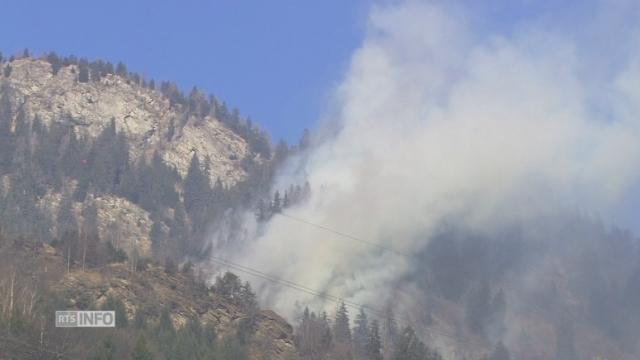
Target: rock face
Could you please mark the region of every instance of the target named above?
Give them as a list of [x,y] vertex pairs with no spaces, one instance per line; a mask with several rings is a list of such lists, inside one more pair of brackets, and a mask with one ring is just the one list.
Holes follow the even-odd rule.
[[215,119],[207,116],[204,120],[189,116],[177,105],[171,105],[169,100],[157,91],[139,86],[117,75],[106,75],[98,81],[78,82],[78,68],[75,64],[63,67],[53,76],[51,65],[46,61],[29,58],[13,60],[10,65],[12,70],[10,76],[0,78],[0,85],[6,84],[10,87],[15,108],[22,107],[28,117],[32,118],[37,115],[47,124],[53,121],[69,122],[79,136],[96,137],[114,118],[117,130],[125,133],[129,140],[133,160],[151,156],[155,150],[159,151],[164,160],[175,167],[182,176],[186,174],[191,156],[195,151],[209,168],[212,182],[218,179],[228,184],[234,183],[246,176],[239,163],[249,154],[247,142]]
[[[124,301],[129,322],[133,321],[136,311],[144,311],[151,323],[158,319],[163,308],[171,308],[171,318],[176,329],[183,327],[189,318],[197,318],[204,324],[214,324],[219,337],[232,336],[241,320],[246,316],[239,307],[212,291],[198,287],[190,277],[180,273],[169,275],[160,267],[154,266],[133,275],[126,266],[121,264],[112,264],[101,269],[84,272],[78,271],[67,274],[55,286],[56,290],[66,293],[74,301],[89,301],[99,307],[111,296]],[[294,359],[296,352],[293,338],[293,328],[282,318],[270,310],[261,310],[257,315],[249,351],[250,359]]]
[[[148,212],[137,205],[124,198],[110,195],[91,196],[84,203],[93,202],[96,206],[97,212],[98,234],[100,239],[111,242],[116,248],[122,248],[130,255],[134,246],[139,256],[146,257],[151,256],[151,245],[150,232],[152,225],[152,221]],[[57,233],[55,218],[59,208],[62,195],[57,192],[49,192],[41,200],[39,206],[43,208],[53,226],[53,233]],[[82,215],[82,203],[74,203],[74,213],[81,225],[85,220]]]
[[[112,264],[86,270],[76,269],[67,270],[62,255],[49,245],[43,244],[34,245],[27,242],[6,243],[0,237],[0,295],[0,315],[6,314],[12,303],[25,309],[25,318],[34,317],[34,301],[46,300],[52,294],[58,294],[68,301],[65,308],[98,309],[110,298],[122,300],[129,323],[133,325],[135,313],[142,310],[149,326],[155,326],[163,309],[169,309],[169,315],[176,329],[182,328],[190,318],[198,318],[203,325],[213,325],[220,341],[235,334],[241,321],[248,316],[237,304],[195,280],[194,276],[179,272],[168,274],[162,267],[151,264],[133,273],[127,264]],[[286,321],[272,311],[262,310],[256,314],[248,346],[249,359],[289,360],[298,358],[293,338],[293,329]],[[11,358],[41,358],[39,357],[18,357],[31,347],[24,345],[11,350],[10,354],[21,354]],[[8,349],[0,338],[0,359]]]
[[[167,165],[175,168],[180,176],[185,177],[193,154],[197,154],[202,167],[207,169],[211,185],[219,179],[223,184],[231,185],[245,179],[247,175],[241,164],[242,160],[252,156],[247,141],[212,116],[200,117],[190,114],[179,104],[172,104],[169,99],[160,92],[137,84],[125,77],[109,74],[104,75],[97,81],[79,82],[79,67],[75,65],[62,66],[54,76],[50,62],[32,58],[23,58],[10,61],[11,72],[9,76],[0,76],[0,86],[8,91],[11,108],[15,110],[12,121],[15,125],[18,110],[22,111],[28,120],[37,117],[46,125],[57,122],[71,127],[77,136],[87,139],[90,144],[113,120],[117,130],[128,138],[131,164],[143,159],[149,162],[156,151]],[[100,195],[90,194],[83,204],[75,203],[75,216],[82,222],[81,209],[89,202],[94,202],[98,211],[98,225],[101,239],[110,241],[130,254],[134,248],[140,256],[150,256],[151,243],[150,233],[153,222],[148,211],[124,198],[113,195]],[[55,221],[62,193],[72,194],[77,186],[77,181],[69,181],[61,192],[49,189],[45,196],[39,199],[39,205],[49,219],[55,235]],[[0,195],[6,194],[8,181],[7,175],[0,178]]]

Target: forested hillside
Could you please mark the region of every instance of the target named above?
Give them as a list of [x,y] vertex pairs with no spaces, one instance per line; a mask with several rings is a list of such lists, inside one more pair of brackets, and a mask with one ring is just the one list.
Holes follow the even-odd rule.
[[[418,221],[409,237],[420,245],[405,252],[395,251],[395,240],[402,244],[404,233],[384,233],[392,247],[350,234],[349,221],[358,221],[364,230],[372,226],[368,213],[361,219],[346,219],[344,229],[288,214],[305,204],[312,209],[313,183],[285,183],[277,176],[282,167],[304,161],[312,145],[307,131],[297,144],[272,143],[265,131],[221,100],[194,88],[185,96],[173,82],[157,82],[128,70],[125,64],[50,54],[35,57],[27,52],[0,62],[0,359],[84,358],[101,359],[159,359],[448,360],[634,359],[639,352],[636,334],[640,333],[640,256],[638,239],[629,232],[603,223],[598,216],[563,210],[478,230],[457,213],[429,227]],[[301,259],[341,257],[359,242],[350,263],[377,257],[406,270],[380,290],[375,280],[359,283],[361,273],[314,263],[327,277],[326,288],[352,281],[357,291],[378,292],[371,304],[349,301],[349,293],[337,294],[289,281],[250,267],[228,266],[211,260],[227,254],[243,259],[270,228],[278,247],[293,242]],[[57,330],[50,320],[54,309],[115,309],[121,321],[117,329],[81,334]],[[267,298],[285,288],[314,297],[310,303],[294,300],[290,324],[258,303],[264,289]],[[268,247],[257,256],[274,263]],[[386,178],[384,188],[391,193],[399,189]],[[294,221],[299,232],[288,232]],[[300,269],[309,269],[303,260]]]
[[[21,236],[53,244],[67,253],[69,262],[96,265],[111,250],[124,250],[129,256],[181,260],[186,256],[202,256],[207,250],[206,236],[209,224],[232,218],[235,212],[255,207],[261,202],[270,202],[269,186],[276,167],[292,152],[298,151],[281,142],[274,150],[266,134],[248,120],[241,118],[237,109],[229,110],[226,104],[195,89],[186,97],[172,83],[162,82],[156,91],[153,81],[127,71],[125,65],[70,57],[60,58],[51,52],[38,61],[25,53],[23,57],[2,62],[4,76],[0,82],[0,132],[2,188],[1,218],[0,223],[5,234],[13,238]],[[284,199],[300,196],[300,186]],[[145,105],[135,109],[136,101],[143,101]]]
[[[252,288],[231,274],[210,283],[211,271],[204,272],[198,265],[211,249],[207,234],[216,223],[237,221],[239,214],[252,210],[261,219],[304,196],[303,184],[294,186],[272,195],[269,189],[276,168],[290,155],[304,149],[306,140],[290,148],[284,141],[273,147],[265,132],[220,101],[193,88],[187,97],[173,83],[163,82],[156,87],[154,81],[127,71],[125,64],[57,56],[54,52],[35,58],[26,51],[20,56],[0,60],[0,230],[3,271],[0,279],[2,336],[0,358],[191,359],[225,359],[262,358],[281,340],[285,342],[270,358],[293,357],[291,335],[286,323],[273,313],[260,313]],[[80,336],[53,328],[53,309],[117,309],[120,328]],[[230,237],[241,236],[240,228],[231,226]]]

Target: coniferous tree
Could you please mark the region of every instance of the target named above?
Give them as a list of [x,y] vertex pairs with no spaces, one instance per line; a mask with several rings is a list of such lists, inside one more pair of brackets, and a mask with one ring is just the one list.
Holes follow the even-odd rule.
[[78,64],[78,81],[81,83],[85,83],[89,82],[89,65],[87,60],[85,59],[81,59]]
[[368,320],[366,314],[362,308],[361,308],[355,320],[355,326],[353,330],[354,357],[357,359],[366,359],[366,349],[370,332]]
[[175,251],[177,253],[182,254],[186,251],[188,238],[190,237],[190,229],[188,221],[186,212],[182,203],[178,203],[175,209],[174,214],[174,218],[171,224],[169,232],[169,237],[172,241],[171,245],[170,250]]
[[153,356],[150,350],[147,342],[144,335],[139,335],[136,341],[133,351],[131,355],[132,360],[153,360]]
[[123,77],[126,77],[127,73],[127,69],[125,65],[121,62],[118,62],[115,70],[116,75]]
[[201,251],[201,243],[204,239],[206,235],[207,226],[211,218],[209,213],[212,194],[209,182],[209,177],[207,173],[207,168],[201,168],[199,160],[196,154],[194,154],[186,177],[184,183],[184,204],[192,224],[191,233],[191,243],[188,243],[186,249],[190,253],[197,253]]
[[95,201],[91,200],[84,208],[82,212],[83,221],[83,225],[81,233],[82,247],[82,263],[83,269],[87,266],[96,266],[100,264],[99,243],[100,242],[98,224],[98,210]]
[[370,327],[366,344],[365,349],[365,358],[369,360],[383,360],[382,351],[382,343],[379,328],[379,324],[377,320],[373,320]]
[[93,360],[116,360],[116,345],[114,342],[112,337],[106,337],[101,343],[98,347],[92,359]]
[[51,52],[46,56],[47,61],[51,64],[52,69],[52,73],[54,76],[58,73],[62,66],[62,61],[55,52]]
[[12,68],[11,64],[7,64],[4,68],[4,69],[3,73],[6,78],[9,78],[12,72]]
[[406,326],[397,338],[396,344],[393,355],[393,360],[442,360],[441,355],[425,346],[423,342],[418,338],[414,330],[411,326]]
[[62,239],[65,233],[70,232],[78,232],[78,225],[75,214],[73,208],[73,201],[72,197],[68,194],[63,194],[58,209],[56,221],[57,227],[57,234],[59,239]]
[[153,251],[156,256],[160,257],[168,254],[163,254],[163,252],[166,248],[167,237],[162,225],[162,221],[159,219],[153,219],[153,224],[150,231],[150,236],[152,248]]
[[13,113],[11,98],[11,91],[9,87],[5,82],[0,89],[0,171],[8,172],[13,160],[13,156],[15,148],[15,138],[12,131]]
[[383,350],[385,359],[389,358],[392,356],[399,333],[397,321],[396,320],[392,309],[388,308],[386,311],[386,315],[384,319],[383,330]]
[[102,310],[109,311],[114,311],[115,315],[116,327],[119,328],[126,328],[129,324],[124,304],[121,299],[110,296],[106,300],[102,306]]
[[172,141],[175,134],[175,119],[173,118],[171,118],[168,129],[167,134],[167,141]]
[[276,191],[274,194],[274,198],[271,207],[271,211],[274,215],[275,214],[281,211],[282,207],[280,195],[279,191]]
[[345,304],[342,301],[338,306],[333,324],[333,337],[334,341],[333,352],[333,356],[337,359],[349,360],[353,358],[352,349],[352,339],[348,312]]
[[310,133],[308,129],[305,129],[302,136],[301,137],[298,144],[298,148],[302,151],[303,151],[309,148],[311,141],[311,137]]
[[147,328],[147,316],[143,308],[138,307],[135,312],[133,324],[134,328],[139,330],[143,330]]

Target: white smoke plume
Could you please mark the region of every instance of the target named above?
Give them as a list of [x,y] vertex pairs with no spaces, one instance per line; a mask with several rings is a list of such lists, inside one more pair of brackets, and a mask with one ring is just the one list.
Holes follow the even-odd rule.
[[[352,56],[350,66],[335,94],[334,115],[326,121],[326,127],[337,127],[329,138],[319,139],[304,159],[297,159],[280,174],[275,189],[308,179],[312,190],[309,200],[286,211],[292,215],[411,255],[427,246],[430,232],[449,218],[481,231],[562,209],[580,209],[605,212],[613,208],[640,174],[640,53],[634,36],[621,37],[614,63],[578,35],[568,35],[559,27],[543,27],[544,21],[515,24],[508,33],[489,31],[474,22],[471,10],[432,2],[407,1],[376,6],[371,10],[365,40]],[[359,303],[380,308],[396,296],[388,290],[413,267],[408,258],[277,215],[243,248],[229,255],[234,262]],[[252,278],[265,305],[292,317],[297,304],[335,307],[314,296]],[[601,16],[586,32],[617,25],[613,17]]]

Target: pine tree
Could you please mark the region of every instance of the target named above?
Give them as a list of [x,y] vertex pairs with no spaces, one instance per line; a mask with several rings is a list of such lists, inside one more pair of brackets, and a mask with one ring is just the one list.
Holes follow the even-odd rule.
[[139,306],[136,310],[134,317],[134,321],[133,322],[134,328],[139,330],[146,329],[147,325],[147,317],[144,310],[140,307]]
[[280,140],[275,149],[274,154],[274,159],[273,159],[276,165],[280,165],[281,164],[285,161],[288,156],[289,152],[289,147],[287,143],[283,140]]
[[73,200],[70,195],[66,193],[62,195],[58,209],[56,220],[57,228],[57,234],[59,239],[63,238],[63,235],[67,232],[78,232],[78,225],[75,214],[73,208]]
[[116,345],[114,342],[112,337],[106,337],[101,343],[92,359],[95,360],[116,360]]
[[121,62],[118,62],[116,66],[115,73],[120,76],[122,77],[126,77],[127,73],[127,69],[125,65]]
[[427,350],[423,343],[418,339],[413,328],[407,325],[403,330],[399,336],[396,344],[393,359],[396,360],[422,360],[426,358]]
[[78,64],[78,81],[82,83],[87,83],[89,80],[89,68],[88,61],[85,59],[81,59]]
[[271,210],[272,213],[274,214],[280,212],[282,207],[280,195],[279,191],[276,191],[274,194],[274,199],[272,203]]
[[308,149],[311,143],[311,137],[310,133],[308,129],[305,129],[299,141],[298,148],[302,151]]
[[355,359],[365,359],[367,343],[368,343],[369,333],[370,330],[368,320],[366,314],[362,308],[361,308],[355,320],[355,327],[353,331],[353,339],[355,355]]
[[192,225],[191,242],[186,244],[186,252],[193,253],[200,251],[206,234],[207,226],[211,218],[210,213],[210,206],[212,199],[212,192],[210,185],[206,167],[202,170],[198,157],[194,154],[186,177],[184,183],[184,204]]
[[348,311],[344,302],[341,302],[338,307],[336,312],[335,319],[333,325],[333,332],[336,342],[350,344],[352,340],[349,320]]
[[126,312],[125,306],[121,299],[109,296],[105,302],[102,306],[102,310],[109,311],[114,311],[115,315],[116,327],[119,328],[126,328],[128,325],[128,320]]
[[51,52],[46,56],[47,61],[51,64],[52,69],[52,73],[54,76],[58,73],[62,66],[62,61],[55,52]]
[[265,221],[268,217],[267,208],[263,199],[259,199],[257,207],[257,212],[256,216],[258,221],[261,222]]
[[383,349],[385,358],[390,358],[394,350],[395,346],[399,333],[398,326],[392,309],[388,308],[384,319],[383,330]]
[[133,351],[131,355],[132,360],[153,360],[153,356],[149,348],[146,340],[144,335],[139,335],[136,341]]
[[184,183],[184,202],[187,213],[194,214],[198,211],[203,211],[210,191],[209,182],[202,168],[201,168],[199,159],[196,153],[193,154],[190,164]]
[[379,330],[379,325],[377,320],[373,320],[369,329],[369,331],[365,349],[366,359],[371,360],[383,360],[382,351],[382,343]]
[[153,219],[153,224],[151,228],[150,234],[150,238],[152,243],[152,250],[156,256],[162,256],[163,252],[166,248],[166,244],[167,238],[162,225],[162,221],[159,219]]
[[7,83],[3,83],[0,89],[0,167],[0,172],[7,172],[13,160],[13,155],[15,148],[15,138],[12,131],[13,112],[11,100],[11,91]]
[[82,247],[82,265],[84,270],[86,265],[93,266],[99,265],[99,258],[98,247],[100,239],[99,240],[98,217],[98,210],[94,201],[90,201],[84,208],[82,212],[83,224],[81,233]]
[[175,119],[173,118],[171,118],[167,132],[167,141],[172,141],[175,134]]

